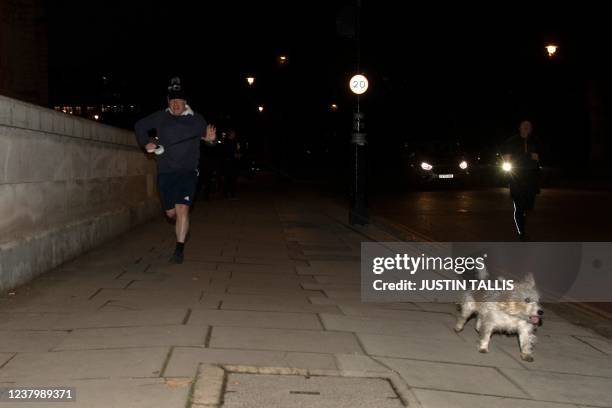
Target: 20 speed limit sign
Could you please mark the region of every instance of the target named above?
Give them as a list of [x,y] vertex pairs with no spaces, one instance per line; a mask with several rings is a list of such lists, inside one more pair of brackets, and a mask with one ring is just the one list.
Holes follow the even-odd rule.
[[368,87],[368,82],[367,78],[363,75],[359,74],[354,76],[350,79],[349,86],[352,92],[358,95],[363,94],[367,91]]

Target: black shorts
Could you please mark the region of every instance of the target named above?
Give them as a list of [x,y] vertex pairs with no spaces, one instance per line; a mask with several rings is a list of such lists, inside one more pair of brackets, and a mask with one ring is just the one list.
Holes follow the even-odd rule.
[[161,198],[163,209],[167,211],[168,210],[174,209],[176,204],[182,204],[190,206],[194,198],[198,176],[196,171],[179,171],[181,172],[163,173],[158,174],[158,189]]

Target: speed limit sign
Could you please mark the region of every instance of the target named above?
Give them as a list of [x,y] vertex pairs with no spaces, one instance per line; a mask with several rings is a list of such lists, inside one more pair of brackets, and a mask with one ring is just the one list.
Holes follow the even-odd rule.
[[358,95],[364,94],[367,91],[368,87],[368,81],[366,77],[364,75],[358,74],[359,75],[355,75],[350,79],[349,86],[352,92]]

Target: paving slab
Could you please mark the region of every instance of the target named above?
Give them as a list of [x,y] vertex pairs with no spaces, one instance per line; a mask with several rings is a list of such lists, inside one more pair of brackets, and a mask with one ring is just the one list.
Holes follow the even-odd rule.
[[567,321],[549,320],[544,319],[541,331],[552,334],[560,334],[582,336],[588,337],[597,336],[595,332],[591,330],[571,323]]
[[227,279],[230,281],[237,284],[244,283],[257,285],[276,284],[280,285],[287,284],[300,284],[304,282],[312,282],[314,278],[307,276],[299,276],[293,271],[285,271],[278,274],[275,270],[269,273],[258,271],[260,272],[231,271],[231,279]]
[[[225,302],[231,302],[242,303],[246,302],[253,303],[269,303],[278,302],[290,305],[309,305],[310,303],[308,297],[312,295],[303,291],[301,295],[285,295],[277,293],[278,294],[250,294],[246,293],[244,294],[228,293],[215,295],[214,297]],[[203,296],[207,296],[209,293],[205,291]],[[214,296],[210,295],[211,299]]]
[[344,314],[348,316],[374,318],[379,318],[389,320],[412,321],[435,321],[447,323],[453,323],[457,320],[453,315],[444,313],[424,312],[421,311],[392,309],[364,304],[358,305],[354,303],[349,305],[339,304],[339,307]]
[[114,328],[90,329],[77,329],[73,331],[54,347],[54,351],[73,350],[102,349],[137,347],[174,346],[191,346],[204,345],[208,327],[199,325],[167,325],[163,326],[128,327]]
[[352,272],[345,272],[341,274],[330,275],[329,272],[321,271],[321,273],[307,273],[307,270],[303,270],[301,275],[307,276],[312,275],[314,281],[318,283],[325,284],[336,284],[345,285],[343,284],[353,285],[351,284],[361,285],[361,279],[359,275],[356,275]]
[[10,313],[4,312],[0,314],[0,330],[5,331],[51,330],[55,328],[57,323],[71,314],[65,313],[51,313],[29,312],[12,312]]
[[319,320],[316,314],[285,313],[281,312],[256,312],[242,311],[220,310],[194,310],[189,318],[188,325],[230,326],[241,327],[269,328],[288,329],[298,329],[321,330],[323,329]]
[[415,389],[414,391],[423,408],[491,408],[489,407],[509,408],[576,408],[570,405],[556,403],[533,401],[526,399],[520,399],[501,397],[494,397],[461,393],[422,389]]
[[131,311],[127,310],[115,311],[109,311],[103,310],[94,312],[76,313],[62,316],[54,322],[52,328],[58,330],[86,328],[121,327],[132,326],[151,326],[181,324],[188,312],[188,308],[173,309],[157,308],[144,311]]
[[260,259],[279,260],[291,260],[291,255],[287,248],[278,248],[278,249],[262,246],[259,248],[244,248],[239,246],[238,249],[226,250],[222,253],[226,256],[233,256],[237,259],[250,258]]
[[600,351],[608,355],[612,355],[612,342],[606,338],[598,337],[576,336],[576,338],[583,342]]
[[253,350],[219,349],[184,347],[178,347],[174,349],[164,374],[173,377],[194,377],[199,363],[234,365],[270,367],[282,367],[306,369],[331,370],[338,369],[332,354],[296,352]]
[[501,369],[502,372],[516,384],[526,391],[535,399],[548,401],[600,406],[612,406],[612,394],[610,390],[612,387],[612,378],[593,377],[568,374],[561,374],[528,370]]
[[236,327],[214,327],[210,341],[210,348],[228,348],[262,350],[273,350],[326,353],[352,353],[363,354],[362,350],[354,335],[349,333],[280,329],[242,328]]
[[[360,276],[360,268],[361,266],[359,261],[313,261],[309,263],[309,267],[313,269],[320,269],[337,272],[346,272],[355,273]],[[301,270],[305,268],[300,268]]]
[[340,290],[360,290],[361,286],[360,282],[356,282],[352,283],[346,283],[342,284],[336,283],[326,283],[328,284],[320,283],[302,283],[302,287],[307,290],[335,290],[333,289]]
[[322,292],[318,291],[310,291],[301,289],[299,285],[295,285],[295,288],[290,288],[286,286],[282,287],[247,287],[240,285],[228,285],[227,290],[227,294],[250,295],[260,295],[269,296],[278,295],[282,297],[290,296],[301,297],[305,298],[309,300],[311,296],[322,296]]
[[[583,343],[582,344],[575,339],[568,336],[567,342],[563,343],[559,341],[547,342],[545,338],[537,342],[534,348],[534,361],[529,363],[521,363],[526,367],[533,370],[550,371],[555,372],[586,375],[612,377],[612,356],[604,353]],[[511,354],[518,355],[519,349],[516,338],[511,345],[501,344],[498,346]],[[570,343],[571,340],[577,343],[575,344]]]
[[272,274],[283,274],[296,275],[296,271],[295,266],[291,265],[265,265],[250,263],[236,263],[232,264],[219,264],[217,270],[238,272],[242,272],[248,275],[251,274],[265,273]]
[[410,387],[425,388],[441,390],[509,397],[526,398],[530,397],[505,377],[495,368],[432,362],[401,359],[382,358],[376,359],[398,373]]
[[304,261],[288,259],[272,258],[268,257],[246,256],[238,256],[234,259],[236,263],[248,264],[263,265],[283,266],[288,268],[292,268],[302,266],[306,264]]
[[229,300],[231,301],[223,301],[221,305],[221,310],[262,311],[300,313],[318,313],[322,312],[331,313],[341,313],[337,307],[332,305],[326,305],[304,304],[293,302],[289,302],[271,301],[267,303],[257,302],[251,302],[247,300],[241,301]]
[[354,332],[396,336],[432,338],[438,338],[451,337],[457,334],[447,325],[442,322],[436,321],[421,320],[409,321],[401,321],[390,319],[381,319],[354,317],[322,313],[320,316],[326,330]]
[[69,297],[63,296],[64,297],[47,298],[42,301],[38,299],[33,299],[32,301],[2,308],[2,312],[19,313],[70,313],[76,310],[86,310],[95,311],[104,305],[104,300],[95,298],[95,297],[91,300],[75,300]]
[[356,372],[367,373],[373,376],[385,376],[390,374],[393,372],[389,368],[384,366],[380,363],[371,357],[366,355],[352,354],[334,354],[339,369],[344,372]]
[[165,279],[153,280],[135,280],[131,282],[128,288],[130,289],[143,290],[156,290],[160,291],[166,289],[172,291],[180,291],[184,290],[188,294],[190,290],[197,289],[201,291],[208,290],[210,291],[214,289],[210,282],[211,278],[207,277],[196,276],[189,278],[175,279],[169,280]]
[[358,333],[357,335],[367,354],[384,357],[393,357],[440,362],[444,362],[483,366],[496,367],[523,368],[518,361],[494,346],[490,347],[490,352],[486,354],[479,353],[476,345],[470,344],[450,334],[445,338],[421,338],[375,335]]
[[[311,377],[275,375],[229,374],[227,378],[227,386],[224,398],[224,407],[234,407],[265,408],[274,407],[351,408],[356,407],[399,408],[404,406],[388,381],[383,379],[335,377]],[[262,393],[263,388],[266,392]]]
[[25,352],[39,352],[48,351],[62,342],[64,338],[68,335],[68,332],[60,331],[0,331],[0,352],[4,353]]
[[170,349],[166,347],[160,348],[152,348],[107,350],[68,351],[40,353],[19,353],[0,370],[0,379],[12,379],[16,380],[27,379],[38,379],[42,381],[64,379],[123,378],[146,377],[158,377]]
[[158,290],[154,289],[137,289],[115,290],[103,290],[96,296],[96,300],[103,301],[106,303],[111,302],[116,305],[120,305],[126,307],[140,310],[154,308],[168,308],[195,307],[198,305],[203,294],[203,289],[196,287],[187,290],[173,290],[173,291],[162,289]]
[[[164,258],[157,262],[152,264],[143,275],[154,273],[164,273],[174,275],[188,275],[194,273],[211,273],[218,270],[218,266],[216,262],[212,262],[192,261],[188,259],[185,259],[184,263],[180,265],[169,264],[165,258]],[[172,254],[168,253],[168,258]]]

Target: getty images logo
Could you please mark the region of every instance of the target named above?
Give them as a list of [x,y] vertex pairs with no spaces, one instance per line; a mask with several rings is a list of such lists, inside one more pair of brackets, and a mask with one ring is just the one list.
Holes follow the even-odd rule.
[[379,275],[386,271],[396,270],[409,272],[412,275],[420,270],[425,271],[452,271],[458,274],[462,274],[467,271],[482,270],[486,268],[485,261],[487,253],[480,257],[433,257],[422,254],[419,256],[411,256],[407,254],[397,254],[393,257],[377,257],[373,258],[373,273]]

